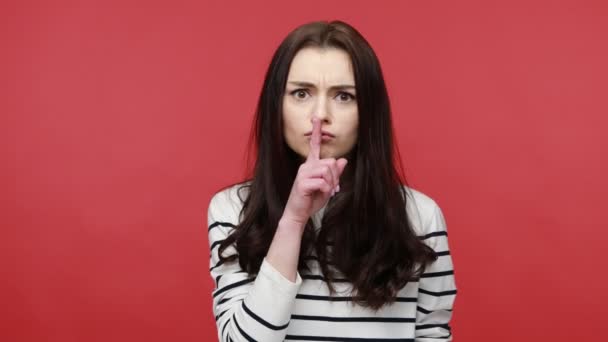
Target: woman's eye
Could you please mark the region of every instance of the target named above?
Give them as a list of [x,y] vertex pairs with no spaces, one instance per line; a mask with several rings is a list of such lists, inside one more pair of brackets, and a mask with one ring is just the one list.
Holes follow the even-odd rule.
[[343,102],[350,101],[348,100],[353,100],[355,98],[352,94],[344,92],[342,92],[338,94],[339,99]]
[[[307,98],[308,94],[309,95],[307,90],[305,89],[299,89],[292,91],[290,94],[299,100],[303,100]],[[345,92],[339,92],[337,96],[336,96],[340,102],[346,102],[351,101],[355,99],[355,96],[349,93]]]
[[306,95],[307,95],[306,91],[302,89],[298,89],[291,92],[291,94],[297,98],[298,99],[305,99]]

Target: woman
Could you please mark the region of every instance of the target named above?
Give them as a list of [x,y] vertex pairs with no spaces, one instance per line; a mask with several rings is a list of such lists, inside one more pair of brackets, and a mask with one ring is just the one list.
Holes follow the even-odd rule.
[[365,39],[344,21],[310,23],[299,27],[288,35],[274,55],[265,78],[252,133],[256,162],[250,179],[219,191],[211,199],[208,212],[209,240],[211,253],[210,272],[215,282],[213,301],[219,339],[223,341],[372,341],[426,341],[451,340],[450,319],[456,291],[444,217],[436,202],[426,195],[407,186],[397,168],[401,164],[393,137],[389,99],[377,57]]

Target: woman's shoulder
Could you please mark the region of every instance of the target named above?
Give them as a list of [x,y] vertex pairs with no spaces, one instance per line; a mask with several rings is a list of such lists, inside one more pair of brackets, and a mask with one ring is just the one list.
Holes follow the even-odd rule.
[[436,201],[429,195],[421,191],[407,185],[403,185],[403,188],[406,194],[406,210],[414,229],[418,235],[425,235],[433,232],[433,222],[441,211]]
[[232,219],[237,220],[239,214],[244,202],[247,198],[251,182],[248,181],[238,183],[229,185],[222,188],[213,194],[209,202],[209,211],[217,212],[230,213],[236,216]]
[[220,205],[242,205],[246,199],[248,195],[251,184],[251,181],[243,181],[245,182],[234,183],[226,186],[215,192],[211,198],[210,203]]

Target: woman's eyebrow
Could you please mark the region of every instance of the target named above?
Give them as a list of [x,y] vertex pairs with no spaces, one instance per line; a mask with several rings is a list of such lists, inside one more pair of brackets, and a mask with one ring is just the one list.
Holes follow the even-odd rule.
[[[309,82],[297,81],[291,81],[287,83],[294,85],[302,87],[312,88],[316,88],[315,84]],[[355,89],[355,85],[345,84],[340,84],[338,85],[334,85],[328,88],[331,90],[338,89]]]

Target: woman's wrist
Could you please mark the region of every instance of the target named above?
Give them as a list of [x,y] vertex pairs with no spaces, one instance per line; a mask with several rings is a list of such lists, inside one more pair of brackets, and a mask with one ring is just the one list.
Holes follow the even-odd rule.
[[277,271],[292,282],[295,282],[297,277],[297,271],[303,228],[305,226],[287,217],[282,217],[279,221],[274,237],[267,254],[266,259]]
[[277,231],[286,232],[297,232],[301,234],[303,233],[306,223],[298,219],[294,218],[288,214],[283,214],[278,223]]

